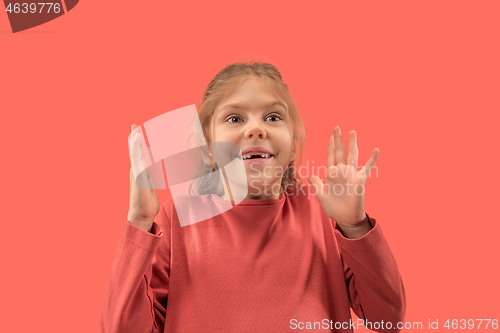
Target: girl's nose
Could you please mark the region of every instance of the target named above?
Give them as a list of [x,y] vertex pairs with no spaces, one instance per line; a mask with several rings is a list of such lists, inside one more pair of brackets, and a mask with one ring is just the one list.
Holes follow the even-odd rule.
[[266,137],[266,133],[265,131],[260,125],[256,124],[248,128],[245,134],[245,137],[248,139],[254,138],[265,139]]

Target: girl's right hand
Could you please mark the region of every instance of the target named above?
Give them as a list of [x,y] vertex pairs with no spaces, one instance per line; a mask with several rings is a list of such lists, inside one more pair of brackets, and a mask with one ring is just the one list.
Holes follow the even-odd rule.
[[[147,169],[142,146],[142,137],[141,133],[136,133],[130,138],[129,147],[131,165],[130,172],[130,194],[129,209],[127,219],[130,223],[147,231],[150,232],[153,225],[153,221],[159,210],[159,200],[155,185],[151,179]],[[134,175],[132,169],[133,164],[135,170],[146,170],[141,173],[138,180],[140,184],[150,184],[149,188],[143,188],[138,186],[134,178]],[[132,131],[139,126],[134,124],[131,131]]]

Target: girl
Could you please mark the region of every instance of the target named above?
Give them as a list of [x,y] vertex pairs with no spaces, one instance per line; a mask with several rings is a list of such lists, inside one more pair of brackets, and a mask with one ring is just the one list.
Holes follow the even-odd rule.
[[[364,211],[364,185],[378,158],[378,149],[374,149],[367,163],[358,171],[356,132],[349,132],[349,151],[347,156],[340,129],[336,127],[328,145],[327,173],[324,185],[317,176],[309,177],[310,185],[301,185],[293,163],[301,157],[304,140],[304,127],[296,106],[278,70],[273,65],[262,63],[235,63],[218,73],[208,86],[198,109],[198,116],[207,142],[230,142],[238,145],[242,152],[248,183],[248,193],[244,201],[221,214],[200,222],[182,227],[171,199],[160,207],[156,190],[138,187],[130,171],[130,205],[120,240],[117,255],[112,267],[101,315],[101,333],[192,332],[287,332],[298,329],[338,332],[350,332],[362,323],[368,328],[383,332],[398,332],[405,313],[406,300],[402,280],[395,261],[378,222]],[[194,188],[189,208],[194,210],[213,205],[231,205],[230,197],[223,187],[202,186]],[[211,158],[203,172],[212,173],[216,168]],[[350,307],[360,319],[351,322]]]

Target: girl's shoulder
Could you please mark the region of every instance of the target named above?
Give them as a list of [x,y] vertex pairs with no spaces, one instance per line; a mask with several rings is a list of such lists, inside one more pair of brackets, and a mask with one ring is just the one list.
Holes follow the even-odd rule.
[[212,194],[207,194],[203,195],[180,195],[172,197],[165,201],[163,208],[168,219],[175,225],[185,226],[209,219],[218,215],[228,210],[232,207],[230,202],[224,205],[217,203]]

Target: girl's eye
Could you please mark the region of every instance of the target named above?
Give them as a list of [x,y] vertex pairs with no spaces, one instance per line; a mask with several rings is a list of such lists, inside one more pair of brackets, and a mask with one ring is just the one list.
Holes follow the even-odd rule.
[[276,120],[272,120],[270,121],[276,122],[282,120],[282,117],[280,115],[276,114],[272,114],[270,115],[265,119],[273,118],[271,119],[275,119]]
[[241,121],[232,121],[230,120],[237,119],[241,120],[241,118],[237,116],[231,116],[225,120],[231,123],[237,123]]
[[[227,118],[226,117],[226,121],[230,123],[238,123],[243,122],[242,118],[241,117],[236,115],[233,115]],[[282,118],[279,114],[270,114],[265,118],[266,120],[271,119],[270,121],[273,122],[277,122],[283,119]]]

